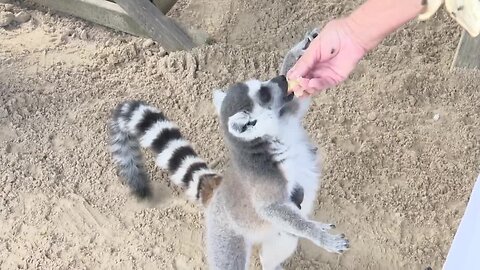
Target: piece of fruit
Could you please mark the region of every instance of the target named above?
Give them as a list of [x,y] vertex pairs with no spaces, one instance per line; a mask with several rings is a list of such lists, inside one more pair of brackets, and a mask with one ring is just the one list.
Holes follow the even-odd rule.
[[293,87],[294,88],[300,83],[296,80],[290,80],[292,81],[288,81],[288,92],[289,92],[293,91]]

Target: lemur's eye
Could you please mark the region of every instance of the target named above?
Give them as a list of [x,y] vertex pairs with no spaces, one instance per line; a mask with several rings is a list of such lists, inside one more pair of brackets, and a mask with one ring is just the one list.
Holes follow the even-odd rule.
[[267,103],[271,100],[271,96],[270,89],[268,87],[262,86],[259,91],[258,96],[259,94],[259,98],[262,103]]

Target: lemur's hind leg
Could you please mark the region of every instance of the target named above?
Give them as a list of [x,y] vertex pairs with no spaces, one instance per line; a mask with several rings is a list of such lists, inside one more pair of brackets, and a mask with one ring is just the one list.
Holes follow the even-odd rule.
[[295,251],[297,247],[298,243],[298,237],[282,232],[283,233],[276,234],[262,242],[262,246],[260,256],[262,267],[263,270],[283,270],[281,264],[291,256]]
[[206,239],[207,249],[208,269],[215,270],[247,270],[250,256],[251,245],[240,235],[237,234],[225,225],[225,220],[218,216],[214,216],[214,218],[210,212],[209,218],[206,223]]

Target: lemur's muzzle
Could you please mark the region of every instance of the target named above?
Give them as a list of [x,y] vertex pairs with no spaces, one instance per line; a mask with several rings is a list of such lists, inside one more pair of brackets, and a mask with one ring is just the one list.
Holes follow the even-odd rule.
[[294,96],[294,93],[293,92],[289,94],[287,93],[283,98],[283,99],[285,102],[289,102],[293,100]]
[[282,92],[283,100],[286,102],[293,100],[294,94],[293,92],[289,94],[288,91],[288,83],[286,77],[283,75],[281,75],[276,77],[271,80],[272,82],[277,84],[281,90]]

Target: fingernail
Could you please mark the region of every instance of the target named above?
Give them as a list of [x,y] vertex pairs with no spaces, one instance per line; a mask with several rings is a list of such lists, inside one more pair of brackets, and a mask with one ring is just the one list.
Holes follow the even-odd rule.
[[300,77],[297,80],[299,85],[304,89],[308,88],[309,82],[310,80],[306,78]]

